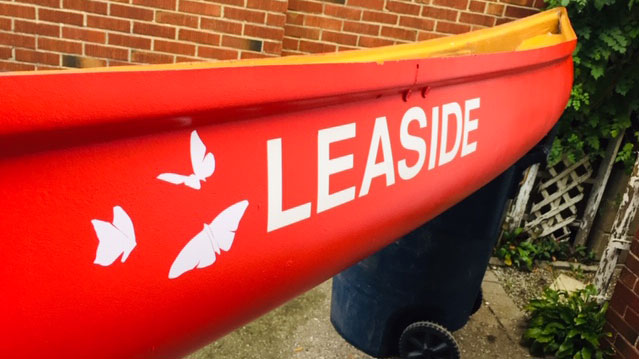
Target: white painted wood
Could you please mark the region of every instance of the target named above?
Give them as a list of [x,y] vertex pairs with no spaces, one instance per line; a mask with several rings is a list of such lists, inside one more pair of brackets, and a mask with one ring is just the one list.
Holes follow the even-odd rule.
[[638,155],[631,175],[620,205],[614,220],[609,243],[603,254],[599,264],[599,267],[594,279],[594,283],[599,292],[599,298],[603,300],[609,286],[620,253],[629,247],[630,243],[627,236],[630,225],[637,213],[639,206],[639,155]]
[[606,187],[607,183],[609,179],[614,162],[624,135],[622,132],[616,139],[612,140],[608,143],[604,157],[599,167],[598,173],[585,208],[583,217],[573,245],[576,246],[585,245],[587,240]]
[[540,164],[537,163],[530,166],[525,172],[523,181],[515,201],[511,208],[509,216],[511,221],[509,224],[509,230],[512,231],[520,227],[522,221],[525,214],[526,208],[539,170]]

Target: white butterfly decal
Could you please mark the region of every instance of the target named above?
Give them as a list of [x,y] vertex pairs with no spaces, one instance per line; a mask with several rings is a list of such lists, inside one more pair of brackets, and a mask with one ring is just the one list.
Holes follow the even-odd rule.
[[212,153],[206,153],[206,147],[195,130],[191,132],[190,144],[191,162],[193,170],[193,174],[189,175],[183,175],[171,173],[163,173],[157,176],[158,179],[177,185],[182,184],[197,190],[201,188],[200,182],[211,176],[215,169],[215,159]]
[[171,266],[169,273],[169,278],[173,279],[178,277],[184,273],[195,268],[203,268],[212,265],[216,259],[216,255],[221,254],[221,250],[225,251],[229,251],[231,247],[240,221],[244,214],[249,202],[245,200],[237,203],[229,207],[223,211],[212,221],[210,225],[204,223],[204,228],[188,242],[180,252]]
[[105,266],[109,266],[122,254],[121,262],[124,263],[136,245],[134,229],[132,221],[125,211],[119,206],[113,207],[113,223],[95,219],[91,220],[99,242],[96,253],[96,257],[93,263]]

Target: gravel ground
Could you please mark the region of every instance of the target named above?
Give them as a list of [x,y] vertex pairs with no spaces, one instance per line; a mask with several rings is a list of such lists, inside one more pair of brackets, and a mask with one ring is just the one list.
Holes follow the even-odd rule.
[[[532,299],[540,296],[545,288],[551,285],[560,274],[564,274],[574,278],[587,284],[591,283],[594,277],[595,272],[584,272],[578,269],[574,270],[557,269],[548,263],[541,263],[533,271],[529,272],[520,271],[511,267],[490,266],[506,292],[519,308],[523,310],[527,303]],[[612,279],[613,284],[609,287],[608,294],[610,296],[614,290],[614,286],[619,274],[619,270],[616,270]],[[579,268],[579,264],[575,264],[575,268]]]

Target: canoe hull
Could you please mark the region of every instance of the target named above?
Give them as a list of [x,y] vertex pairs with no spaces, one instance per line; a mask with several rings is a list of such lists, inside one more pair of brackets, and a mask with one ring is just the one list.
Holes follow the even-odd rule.
[[[0,77],[0,87],[8,88],[9,96],[0,113],[7,121],[0,134],[0,197],[5,205],[0,209],[2,277],[3,356],[30,356],[177,357],[205,344],[321,282],[439,214],[497,176],[529,150],[550,130],[564,109],[572,87],[572,41],[544,49],[497,54],[365,64],[302,65],[145,73],[62,74],[30,77]],[[135,247],[122,257],[96,264],[100,236],[93,220],[113,223],[115,205],[123,209],[134,227]],[[160,173],[194,174],[191,149],[193,130],[215,159],[215,172],[198,180],[199,189],[158,179]],[[212,242],[215,263],[202,247],[196,251],[201,266],[170,277],[170,271],[187,244],[201,233]],[[231,206],[247,200],[246,208],[223,225],[215,220]],[[234,233],[230,249],[220,233]],[[120,225],[115,236],[131,237]]]

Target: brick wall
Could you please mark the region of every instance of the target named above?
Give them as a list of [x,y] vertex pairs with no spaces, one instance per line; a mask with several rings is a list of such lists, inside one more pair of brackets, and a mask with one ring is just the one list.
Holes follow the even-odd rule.
[[616,354],[615,358],[620,359],[639,359],[639,231],[634,239],[613,294],[607,314],[608,323],[606,329],[614,334],[609,340],[609,343],[615,348]]
[[117,65],[266,57],[345,50],[423,40],[495,25],[534,13],[544,5],[542,0],[323,0],[21,0],[0,0],[0,71],[88,67]]

